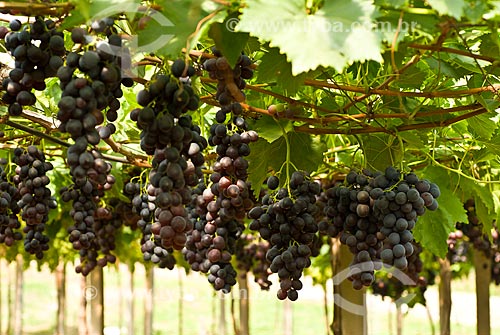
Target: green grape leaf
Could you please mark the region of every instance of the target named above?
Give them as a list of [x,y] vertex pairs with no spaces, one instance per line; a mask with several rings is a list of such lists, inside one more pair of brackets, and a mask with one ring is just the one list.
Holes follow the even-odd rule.
[[486,14],[490,11],[489,6],[494,7],[497,1],[490,2],[482,0],[468,0],[465,8],[464,9],[464,13],[466,13],[467,20],[474,24],[479,22],[484,19],[489,19]]
[[497,58],[500,57],[500,47],[498,38],[499,37],[494,34],[486,34],[482,36],[481,37],[481,43],[479,49],[482,55],[484,55]]
[[440,187],[441,195],[437,199],[439,206],[436,211],[431,211],[427,210],[423,216],[419,217],[416,225],[413,231],[415,239],[422,244],[423,248],[442,258],[446,255],[448,249],[447,240],[449,233],[455,229],[456,222],[467,222],[467,216],[462,201],[456,193],[452,191],[453,188],[450,183],[450,178],[446,170],[436,167],[428,167],[423,172],[423,176]]
[[303,73],[296,76],[292,75],[292,64],[286,60],[286,55],[280,53],[279,48],[272,48],[262,56],[259,64],[259,68],[257,72],[259,81],[264,82],[275,82],[277,87],[279,87],[285,90],[286,95],[294,95],[299,89],[303,83],[306,75]]
[[277,157],[281,155],[280,151],[286,150],[286,148],[281,148],[270,143],[263,138],[259,138],[258,141],[250,144],[251,152],[247,159],[249,163],[248,172],[248,179],[251,183],[253,189],[256,196],[258,196],[263,183],[267,179],[269,168],[279,165],[281,160]]
[[493,113],[486,113],[488,114],[483,114],[467,119],[468,126],[468,130],[476,137],[483,139],[490,140],[497,128],[497,124],[489,117],[494,117]]
[[371,134],[362,137],[361,140],[367,167],[374,170],[384,171],[386,167],[390,165],[393,166],[401,160],[402,154],[399,144],[395,137],[387,134]]
[[421,87],[423,82],[429,77],[429,73],[419,68],[419,67],[415,65],[410,67],[400,75],[395,85],[402,88],[412,88],[416,89]]
[[[286,139],[282,136],[271,143],[262,138],[250,145],[251,149],[251,153],[247,158],[249,162],[248,174],[248,178],[256,195],[259,195],[262,183],[266,180],[269,170],[280,171],[286,161]],[[322,162],[325,149],[325,145],[309,135],[302,133],[288,132],[287,134],[290,145],[291,151],[290,161],[297,169],[309,172],[315,171]],[[279,181],[284,182],[285,168],[282,169]],[[290,171],[294,171],[293,166]]]
[[484,92],[478,95],[477,94],[478,102],[490,112],[494,112],[496,115],[496,110],[500,105],[500,103],[496,98],[491,92]]
[[459,19],[463,16],[464,7],[466,7],[466,4],[464,0],[427,0],[428,4],[442,15],[448,15]]
[[404,140],[405,143],[411,147],[425,151],[429,152],[429,148],[426,146],[426,142],[424,142],[424,139],[426,139],[426,134],[419,132],[416,130],[409,130],[411,131],[406,131],[398,133],[397,135]]
[[236,30],[247,32],[265,41],[269,41],[271,46],[279,47],[281,51],[285,53],[292,64],[292,74],[294,75],[316,69],[320,66],[332,67],[340,73],[350,62],[369,60],[382,61],[380,40],[378,36],[371,28],[372,21],[371,17],[374,11],[374,7],[371,1],[362,0],[330,1],[325,2],[324,6],[312,15],[308,15],[303,0],[291,0],[287,1],[275,0],[248,0],[242,12],[239,24],[236,26]]
[[[293,129],[292,124],[289,120],[283,119],[278,121],[269,116],[265,115],[256,120],[254,125],[251,129],[259,129],[259,137],[264,139],[270,143],[274,142],[274,141],[283,136],[282,127],[288,132]],[[277,123],[278,122],[281,124],[281,128]]]
[[456,64],[452,64],[442,59],[437,59],[434,57],[430,57],[423,60],[428,65],[431,70],[440,75],[444,75],[456,79],[461,78],[470,72],[461,67]]
[[[158,55],[171,56],[177,57],[186,46],[186,42],[189,38],[191,48],[195,45],[199,37],[211,24],[204,24],[201,30],[194,36],[189,36],[195,31],[199,21],[208,14],[203,8],[204,0],[161,0],[156,2],[162,7],[161,11],[155,11],[149,15],[151,18],[147,23],[144,29],[139,31],[136,43],[140,51],[147,52],[153,52]],[[223,14],[221,13],[211,18],[211,21],[220,20]]]
[[71,2],[75,7],[71,12],[69,17],[65,18],[63,23],[61,26],[62,29],[69,29],[85,23],[90,20],[101,19],[107,17],[111,17],[121,13],[130,14],[136,13],[138,10],[138,6],[141,1],[139,0],[94,0],[92,1],[88,0],[80,1],[72,0]]
[[229,29],[231,20],[235,20],[235,15],[229,15],[222,23],[218,22],[211,23],[208,33],[208,36],[214,40],[216,48],[225,56],[230,66],[234,68],[249,38],[249,34],[247,33],[235,32]]
[[486,148],[487,148],[491,151],[496,153],[500,152],[500,135],[494,135],[496,136],[492,136],[489,140],[481,139],[482,144],[484,144]]

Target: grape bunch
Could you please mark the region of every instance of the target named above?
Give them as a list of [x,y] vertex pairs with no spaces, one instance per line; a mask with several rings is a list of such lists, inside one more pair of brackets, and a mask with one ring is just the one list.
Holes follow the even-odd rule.
[[425,278],[419,275],[423,270],[423,262],[421,258],[421,254],[423,250],[421,245],[413,240],[411,243],[413,247],[413,251],[411,255],[407,257],[408,265],[404,271],[405,274],[409,276],[409,278],[416,284],[414,285],[419,285],[426,286],[426,282]]
[[[173,269],[177,261],[172,254],[172,248],[167,248],[163,246],[161,239],[161,228],[153,234],[153,219],[156,208],[155,201],[155,196],[149,194],[156,194],[156,189],[149,183],[146,192],[143,191],[139,182],[128,181],[124,187],[124,192],[131,200],[133,212],[138,215],[137,227],[139,227],[142,233],[141,242],[141,250],[145,261],[150,261],[154,264],[158,264],[159,268],[164,268]],[[159,227],[156,223],[155,227]]]
[[413,241],[414,252],[412,254],[408,259],[409,266],[402,272],[413,282],[402,281],[401,276],[394,276],[392,272],[387,272],[376,278],[374,282],[371,285],[372,292],[376,295],[382,296],[383,298],[388,297],[395,301],[411,294],[415,295],[412,299],[405,302],[412,308],[417,302],[426,305],[426,300],[424,294],[429,286],[434,284],[436,275],[436,271],[431,268],[424,268],[424,264],[421,257],[422,247],[417,243]]
[[19,190],[8,180],[6,172],[2,166],[0,166],[0,243],[5,243],[6,246],[12,246],[14,242],[22,239],[22,234],[19,230],[21,226],[17,215],[22,209],[17,205],[20,198]]
[[225,114],[232,111],[235,116],[240,115],[242,111],[240,103],[245,100],[245,96],[242,91],[246,85],[245,80],[253,78],[252,60],[247,55],[241,54],[234,69],[230,67],[228,62],[221,52],[214,48],[213,51],[215,58],[210,58],[204,61],[203,67],[209,74],[210,78],[218,80],[216,98],[222,107],[221,112],[216,115],[217,122],[223,123],[225,119]]
[[[72,201],[72,208],[69,213],[73,220],[74,224],[68,228],[69,236],[69,240],[72,244],[74,249],[79,250],[83,261],[87,258],[90,260],[76,267],[76,271],[86,275],[97,265],[97,259],[99,251],[101,247],[96,239],[98,234],[95,229],[99,211],[103,210],[100,203],[105,191],[110,190],[115,182],[115,177],[111,175],[111,164],[105,161],[99,151],[93,149],[89,151],[82,144],[87,145],[84,137],[80,137],[76,141],[75,145],[69,147],[68,152],[68,162],[74,184],[70,186],[66,186],[60,189],[61,199],[66,202]],[[81,152],[77,151],[81,148]],[[92,250],[90,254],[87,253]]]
[[109,208],[103,207],[98,207],[96,211],[94,222],[92,229],[96,236],[93,242],[95,245],[93,248],[80,250],[80,263],[77,267],[77,272],[87,273],[93,270],[97,266],[103,267],[110,263],[115,263],[116,257],[111,252],[116,248],[115,241],[116,232],[121,228],[123,221],[121,214]]
[[[171,70],[173,77],[162,74],[156,76],[149,82],[148,86],[137,94],[137,101],[143,108],[137,109],[131,112],[131,117],[141,130],[141,148],[147,153],[153,155],[153,168],[150,173],[149,178],[151,184],[148,188],[148,194],[153,197],[155,206],[153,220],[150,230],[153,236],[152,241],[143,241],[148,245],[143,245],[148,254],[154,247],[156,256],[166,255],[170,249],[181,250],[186,242],[186,235],[194,228],[188,217],[188,213],[184,206],[191,202],[191,188],[198,184],[203,175],[201,167],[204,163],[204,158],[202,152],[207,146],[207,141],[200,135],[201,129],[193,123],[190,115],[186,114],[189,110],[196,110],[200,100],[190,85],[189,76],[194,75],[194,68],[186,65],[184,61],[179,59],[172,64]],[[160,241],[160,245],[156,245],[155,241]]]
[[[199,103],[199,98],[195,93],[188,80],[179,80],[186,79],[163,74],[159,74],[152,78],[147,87],[137,93],[137,103],[143,107],[132,110],[130,114],[131,119],[136,122],[138,127],[141,131],[141,149],[149,155],[154,155],[156,150],[163,150],[167,148],[174,148],[181,154],[189,157],[196,167],[201,166],[204,162],[202,151],[207,145],[206,140],[200,136],[200,128],[192,123],[192,118],[185,112],[197,110]],[[176,60],[172,66],[172,72],[178,74],[177,67],[186,65],[183,60]],[[187,75],[195,75],[193,66],[188,66]]]
[[235,251],[236,241],[241,237],[244,227],[241,221],[235,217],[236,213],[230,199],[241,208],[242,199],[239,194],[243,189],[233,190],[233,197],[228,196],[224,198],[224,207],[222,207],[222,196],[217,198],[214,192],[219,195],[227,190],[219,189],[219,182],[211,176],[213,184],[207,188],[203,182],[195,189],[189,209],[189,216],[193,226],[193,231],[188,234],[185,246],[182,252],[193,270],[208,273],[207,279],[213,286],[215,290],[221,290],[225,293],[230,292],[232,286],[236,284],[236,272],[231,264],[232,255]]
[[[71,39],[78,47],[79,52],[69,52],[66,57],[66,62],[58,68],[57,74],[63,90],[62,97],[58,105],[59,109],[57,116],[61,123],[59,127],[61,131],[68,132],[74,140],[84,135],[90,145],[97,145],[101,139],[107,139],[116,131],[116,127],[112,122],[117,121],[120,104],[119,100],[123,95],[121,85],[129,87],[133,85],[133,79],[121,75],[130,67],[130,55],[128,49],[122,45],[122,37],[115,31],[113,18],[92,22],[90,34],[84,29],[79,27],[74,28],[71,33]],[[103,110],[107,121],[107,125],[101,126],[105,120]]]
[[269,277],[272,273],[269,267],[271,263],[265,258],[270,246],[269,242],[264,240],[258,241],[252,234],[243,234],[240,239],[236,242],[236,249],[235,256],[238,270],[242,271],[241,275],[246,276],[247,273],[252,272],[255,282],[259,285],[262,290],[269,290],[272,283],[269,279]]
[[490,257],[491,251],[491,243],[487,235],[483,231],[483,225],[480,223],[476,213],[475,207],[475,203],[474,199],[469,199],[464,203],[464,207],[467,211],[468,223],[462,223],[460,222],[455,225],[457,229],[463,232],[463,235],[467,236],[471,245],[477,250],[484,252],[486,256]]
[[61,31],[57,31],[55,22],[49,19],[45,20],[41,16],[37,16],[33,23],[22,24],[17,18],[12,20],[9,24],[10,32],[4,32],[5,46],[15,60],[15,67],[9,72],[9,76],[2,82],[3,87],[6,91],[2,98],[3,103],[9,104],[8,111],[10,115],[15,116],[21,115],[23,106],[34,105],[36,100],[33,90],[43,91],[46,87],[45,83],[45,79],[55,76],[59,68],[63,63],[63,58],[66,53],[64,42],[64,36]]
[[447,240],[448,248],[447,257],[450,261],[451,264],[462,263],[467,262],[468,256],[469,246],[469,242],[463,239],[464,235],[461,230],[457,230],[450,233]]
[[408,266],[408,258],[413,254],[413,235],[411,231],[414,227],[418,217],[424,214],[426,209],[433,210],[437,209],[438,204],[436,199],[441,194],[437,185],[424,179],[420,180],[414,173],[402,174],[393,167],[388,167],[384,173],[378,171],[374,173],[368,170],[360,172],[352,171],[347,174],[344,185],[338,185],[326,190],[327,201],[324,212],[328,220],[320,222],[320,231],[334,237],[340,235],[340,241],[348,246],[351,252],[355,255],[351,264],[351,278],[354,289],[360,289],[364,286],[370,286],[374,279],[374,271],[380,268],[379,259],[387,266],[393,266],[404,271]]
[[[210,176],[210,187],[203,188],[202,192],[196,196],[191,213],[194,229],[190,235],[183,251],[185,257],[191,265],[193,269],[208,273],[208,279],[216,290],[222,290],[227,293],[236,282],[236,273],[230,262],[235,249],[236,243],[245,229],[243,222],[247,212],[253,205],[252,193],[249,185],[246,181],[246,171],[248,164],[244,158],[238,157],[234,160],[227,156],[219,156],[213,167],[213,172]],[[233,141],[239,141],[241,146],[243,140],[248,143],[245,137],[253,133],[249,132],[241,135],[237,133],[232,135]],[[240,166],[240,162],[245,165]]]
[[[74,184],[60,190],[63,201],[72,201],[73,208],[70,213],[75,223],[69,228],[70,240],[86,261],[76,270],[85,275],[96,266],[99,250],[107,248],[100,245],[95,230],[98,212],[106,209],[98,204],[105,191],[111,189],[116,179],[110,174],[111,165],[103,159],[102,154],[97,150],[88,147],[98,145],[101,139],[106,139],[114,132],[115,126],[111,123],[117,119],[120,106],[119,98],[123,95],[121,85],[130,86],[134,83],[129,77],[122,78],[123,66],[127,67],[129,55],[126,48],[122,47],[122,37],[116,33],[113,20],[109,18],[93,22],[89,32],[78,26],[71,31],[71,40],[78,46],[77,51],[68,53],[63,66],[59,67],[57,73],[63,93],[58,103],[59,110],[57,116],[60,122],[59,129],[70,134],[74,142],[67,150],[67,161]],[[107,126],[101,126],[105,119],[106,114]]]
[[[243,223],[247,212],[253,205],[252,193],[249,185],[246,180],[247,176],[248,163],[244,157],[250,154],[249,143],[257,140],[258,136],[256,132],[249,130],[246,122],[242,116],[242,106],[238,103],[244,100],[244,96],[241,91],[243,80],[238,72],[239,67],[233,72],[228,65],[226,59],[218,53],[218,59],[208,59],[204,64],[205,70],[212,71],[210,67],[217,62],[226,64],[227,68],[223,71],[229,77],[223,78],[222,71],[219,79],[217,98],[222,107],[216,114],[217,124],[211,125],[208,143],[212,146],[216,146],[217,159],[213,166],[213,172],[210,176],[210,183],[195,199],[191,215],[194,229],[187,242],[183,252],[185,257],[194,269],[209,273],[208,278],[216,290],[230,291],[232,285],[236,283],[235,277],[236,273],[230,262],[235,249],[236,242],[241,236],[245,227]],[[232,119],[226,122],[227,114],[232,114]],[[246,55],[240,59],[251,63]],[[236,86],[234,82],[241,79],[240,87]],[[223,95],[218,92],[226,90]]]
[[293,301],[298,299],[298,291],[304,286],[300,280],[303,270],[311,265],[310,257],[317,238],[318,226],[315,218],[319,210],[316,204],[316,197],[322,192],[319,184],[310,180],[304,173],[296,171],[291,176],[288,188],[278,188],[279,180],[274,176],[268,177],[267,184],[270,190],[277,190],[266,195],[262,198],[262,205],[252,208],[248,213],[248,217],[252,220],[248,228],[259,232],[262,239],[269,241],[271,247],[266,254],[266,259],[271,262],[270,269],[273,273],[277,273],[280,281],[280,288],[276,294],[281,301],[287,298]]
[[43,252],[49,249],[49,238],[44,233],[45,225],[48,220],[49,210],[57,208],[57,203],[48,187],[50,180],[46,173],[53,169],[53,165],[45,160],[45,155],[36,146],[32,145],[25,150],[21,148],[16,148],[13,161],[18,165],[16,169],[16,174],[12,179],[19,192],[20,199],[17,204],[21,209],[21,216],[26,225],[23,230],[25,237],[24,247],[27,252],[34,255],[39,259],[43,259]]
[[[491,258],[491,279],[496,285],[500,285],[500,246],[499,231],[496,222],[493,225],[492,233],[491,234],[492,238],[491,241],[483,231],[483,224],[479,222],[479,218],[477,216],[475,203],[474,199],[468,199],[464,204],[464,208],[466,209],[468,218],[468,223],[457,222],[456,226],[458,234],[467,237],[469,241],[460,241],[467,246],[472,245],[474,249],[484,253],[486,256]],[[468,258],[465,252],[461,260],[465,261]],[[453,250],[449,243],[449,254],[453,254]]]

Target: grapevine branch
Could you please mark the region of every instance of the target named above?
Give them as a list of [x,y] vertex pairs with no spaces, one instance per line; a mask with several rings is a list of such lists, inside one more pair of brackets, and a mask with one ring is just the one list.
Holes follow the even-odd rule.
[[28,133],[45,139],[51,142],[62,146],[67,147],[70,145],[68,142],[45,133],[31,127],[25,126],[18,123],[12,121],[8,119],[5,119],[0,122],[8,125],[14,128],[24,131]]
[[[323,134],[344,134],[349,135],[367,133],[378,133],[382,132],[392,134],[389,128],[381,127],[374,127],[370,126],[363,128],[342,130],[344,129],[320,128],[313,128],[307,125],[293,127],[295,131],[309,133],[318,135]],[[488,112],[486,108],[480,108],[469,113],[454,117],[438,123],[436,122],[427,122],[408,125],[403,125],[395,127],[394,130],[399,131],[403,131],[428,128],[445,127],[457,122]]]
[[[127,150],[122,146],[115,143],[111,140],[115,145],[108,143],[113,150],[114,151],[121,154],[126,157],[119,157],[111,155],[103,154],[103,157],[108,160],[118,162],[132,164],[141,167],[150,167],[150,165],[147,161],[147,157],[135,154]],[[70,143],[64,140],[55,137],[51,135],[38,130],[18,123],[11,120],[8,117],[0,119],[0,122],[38,137],[43,138],[53,143],[65,147],[69,147]],[[51,120],[47,117],[31,111],[25,110],[23,113],[23,117],[25,117],[31,121],[41,125],[48,131],[56,129]]]
[[[245,88],[256,92],[268,95],[292,105],[302,106],[308,108],[329,113],[335,113],[332,110],[319,106],[298,100],[294,99],[272,91],[264,89],[258,85],[254,85],[246,84]],[[216,83],[217,80],[205,77],[201,77],[200,80],[203,83]]]
[[[432,116],[443,115],[457,112],[473,110],[474,112],[480,110],[484,113],[484,109],[481,105],[477,103],[461,106],[439,109],[428,111],[418,112],[414,114],[404,113],[381,113],[369,115],[365,113],[354,114],[350,115],[342,114],[332,117],[316,118],[312,118],[292,116],[278,116],[271,113],[266,109],[255,107],[245,103],[240,103],[245,111],[256,114],[265,115],[304,123],[306,124],[295,128],[298,131],[302,131],[312,133],[317,130],[319,134],[331,133],[342,134],[368,133],[373,132],[381,132],[392,133],[387,128],[381,127],[373,127],[360,122],[364,120],[381,119],[407,119],[412,120],[418,118],[423,118]],[[343,121],[353,121],[358,122],[358,125],[365,127],[364,129],[344,130],[334,129],[320,128],[313,128],[308,126],[316,124],[324,125]],[[422,123],[400,126],[400,130],[407,130],[434,127],[445,127],[447,124],[440,125],[434,121],[427,123]],[[211,105],[218,106],[218,103],[210,96],[201,97],[202,101]],[[466,119],[477,115],[472,113],[467,113],[459,117]],[[460,120],[452,122],[452,123],[460,121]]]
[[[47,140],[53,143],[60,145],[64,147],[69,147],[70,145],[68,142],[52,136],[32,128],[33,127],[28,127],[17,123],[7,119],[2,122],[12,127],[26,132],[39,137]],[[131,163],[123,157],[119,157],[111,155],[106,154],[102,154],[103,158],[107,160],[116,162],[125,163]]]
[[[417,54],[410,59],[404,66],[396,71],[387,78],[383,83],[376,87],[376,89],[383,89],[387,87],[390,83],[398,78],[400,74],[401,74],[413,65],[417,63],[421,60],[421,55]],[[362,101],[366,99],[372,95],[371,93],[366,93],[359,96],[353,98],[351,102],[342,107],[343,108],[337,112],[340,112],[346,110],[357,103]]]
[[475,54],[471,52],[442,46],[443,45],[426,45],[414,43],[410,43],[408,46],[412,48],[417,49],[431,51],[444,52],[449,53],[456,54],[473,58],[475,59],[487,61],[492,63],[496,61],[496,59],[485,55],[481,55]]
[[344,85],[315,80],[313,79],[306,79],[304,82],[307,86],[336,89],[346,91],[376,95],[389,96],[414,97],[433,98],[456,98],[464,96],[477,94],[485,92],[495,92],[500,88],[500,84],[489,85],[475,88],[460,90],[451,90],[441,91],[423,92],[401,91],[385,89],[372,89],[364,87],[351,85]]
[[148,162],[148,158],[147,156],[135,154],[124,148],[121,144],[117,143],[113,140],[111,138],[107,138],[109,139],[104,140],[112,149],[113,151],[121,154],[126,157],[127,160],[134,165],[141,167],[151,167],[151,166]]

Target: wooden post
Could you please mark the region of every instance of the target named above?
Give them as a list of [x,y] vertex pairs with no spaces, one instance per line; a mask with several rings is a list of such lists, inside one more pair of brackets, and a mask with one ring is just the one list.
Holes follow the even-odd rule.
[[[353,334],[368,335],[366,313],[366,288],[359,290],[354,290],[352,287],[352,282],[347,279],[347,275],[339,275],[339,271],[336,271],[336,275],[333,277],[340,281],[338,294],[334,296],[334,303],[340,306],[341,329],[341,334],[346,335]],[[340,245],[340,258],[337,270],[340,270],[340,273],[347,273],[342,271],[348,268],[352,260],[353,256],[346,245]]]
[[234,291],[233,289],[230,293],[231,297],[230,310],[231,320],[233,328],[234,335],[240,335],[239,327],[238,322],[236,318],[236,314],[235,307],[236,303],[235,302]]
[[153,335],[153,315],[154,279],[154,267],[146,267],[146,288],[144,304],[145,304],[144,309],[144,335]]
[[22,322],[23,306],[23,258],[20,253],[16,258],[16,279],[15,290],[14,315],[14,330],[13,335],[22,335],[22,330],[23,326]]
[[128,266],[129,272],[129,283],[127,292],[125,305],[126,305],[125,311],[127,326],[127,334],[131,335],[135,334],[134,323],[134,276],[135,268],[132,264]]
[[[333,238],[331,240],[331,250],[330,248],[331,255],[330,255],[332,271],[333,277],[342,270],[340,267],[340,248],[341,244],[339,239]],[[341,318],[341,309],[338,304],[334,304],[333,309],[333,319],[330,328],[334,335],[342,335]],[[336,295],[340,295],[340,286],[333,284],[333,292],[334,296]]]
[[178,335],[183,335],[183,303],[184,299],[183,290],[183,280],[182,271],[184,271],[182,267],[177,267],[178,273],[178,287],[179,291],[178,308]]
[[440,269],[439,292],[440,321],[440,335],[450,335],[450,319],[452,303],[451,296],[451,278],[452,274],[450,261],[446,258],[444,259],[439,259]]
[[87,318],[87,278],[83,276],[81,276],[80,285],[81,292],[80,301],[80,305],[78,311],[78,335],[88,335]]
[[7,309],[8,313],[7,318],[7,329],[6,333],[11,335],[14,327],[13,325],[14,315],[14,306],[12,297],[12,293],[15,281],[15,276],[12,270],[11,262],[7,264],[8,281],[8,285],[7,290],[8,288],[7,297]]
[[293,335],[293,312],[291,302],[288,298],[283,301],[284,307],[284,321],[283,319],[284,325],[284,329],[283,334],[286,335]]
[[226,335],[226,323],[225,302],[225,296],[222,295],[225,293],[218,292],[217,298],[218,296],[219,300],[219,315],[218,330],[217,334],[220,335]]
[[60,261],[55,271],[56,286],[57,294],[57,300],[58,304],[57,306],[56,329],[56,335],[65,335],[66,303],[66,264],[64,261]]
[[403,333],[403,315],[401,307],[401,304],[396,302],[396,334],[398,335],[402,335]]
[[90,284],[86,291],[87,299],[90,299],[90,306],[89,331],[91,335],[104,335],[104,296],[103,287],[104,289],[103,280],[103,268],[98,265],[95,269],[90,272],[89,276],[90,280]]
[[239,335],[249,335],[250,331],[249,322],[249,290],[248,279],[248,275],[245,271],[245,273],[239,273],[237,277],[239,290],[239,316],[240,314],[239,321]]
[[327,290],[326,283],[321,284],[321,285],[323,292],[323,299],[324,315],[324,319],[326,327],[326,335],[330,335],[329,313],[328,307],[328,303]]
[[474,259],[473,259],[475,270],[476,296],[477,326],[477,335],[490,335],[491,331],[490,324],[490,296],[489,287],[491,279],[491,258],[486,256],[483,251],[474,250]]

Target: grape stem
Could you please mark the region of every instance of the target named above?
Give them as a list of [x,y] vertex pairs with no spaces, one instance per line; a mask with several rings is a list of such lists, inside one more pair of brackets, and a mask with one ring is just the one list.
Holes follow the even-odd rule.
[[487,184],[500,184],[500,181],[490,180],[492,181],[481,180],[477,179],[466,174],[460,170],[449,167],[440,163],[432,157],[429,153],[425,153],[430,160],[431,160],[433,164],[444,169],[457,174],[465,178],[473,181],[478,183]]
[[285,182],[289,196],[291,196],[291,192],[289,184],[290,184],[290,167],[291,163],[290,159],[291,155],[291,148],[288,136],[286,131],[279,121],[275,118],[273,118],[275,121],[279,126],[283,134],[283,137],[285,141],[286,145],[286,158],[285,162],[286,166],[285,170],[286,172],[286,178]]
[[[26,132],[33,135],[47,140],[53,143],[60,145],[64,147],[69,147],[70,143],[47,134],[37,130],[17,123],[10,120],[4,120],[2,123],[6,124],[12,127]],[[137,161],[131,162],[124,157],[118,157],[106,154],[102,154],[103,158],[108,159],[106,160],[112,161],[129,164],[137,163],[135,162]]]
[[[189,35],[186,39],[186,47],[185,49],[189,52],[191,48],[191,43],[192,41],[200,31],[203,24],[211,19],[215,16],[220,12],[222,8],[220,8],[206,16],[199,21],[194,32]],[[189,53],[186,53],[186,63],[188,63],[189,55]]]

